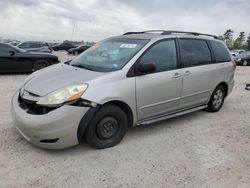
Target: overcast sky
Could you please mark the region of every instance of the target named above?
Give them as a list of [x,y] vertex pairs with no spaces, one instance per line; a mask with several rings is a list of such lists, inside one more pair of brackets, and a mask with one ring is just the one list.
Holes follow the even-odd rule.
[[250,0],[194,0],[190,1],[186,0],[38,0],[0,0],[0,37],[5,38],[15,38],[25,40],[36,40],[59,41],[67,39],[71,41],[73,28],[75,23],[75,30],[73,36],[73,40],[82,40],[97,41],[113,35],[118,35],[128,31],[135,31],[151,29],[183,30],[201,32],[221,35],[226,29],[231,28],[237,33],[241,31],[250,32],[250,16],[249,12],[250,8]]

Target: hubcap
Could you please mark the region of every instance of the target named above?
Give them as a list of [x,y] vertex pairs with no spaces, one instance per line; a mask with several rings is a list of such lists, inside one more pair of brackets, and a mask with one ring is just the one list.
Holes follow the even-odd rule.
[[119,125],[117,120],[115,118],[111,117],[106,117],[104,118],[98,123],[96,131],[97,131],[97,136],[102,139],[107,139],[111,138],[117,133]]
[[223,100],[223,94],[222,90],[217,90],[214,95],[213,98],[213,104],[214,108],[218,109],[222,104]]

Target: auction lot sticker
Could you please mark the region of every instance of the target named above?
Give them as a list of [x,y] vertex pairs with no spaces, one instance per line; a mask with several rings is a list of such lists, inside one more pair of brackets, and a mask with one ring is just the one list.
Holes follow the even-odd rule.
[[135,48],[137,45],[138,44],[121,44],[120,48]]

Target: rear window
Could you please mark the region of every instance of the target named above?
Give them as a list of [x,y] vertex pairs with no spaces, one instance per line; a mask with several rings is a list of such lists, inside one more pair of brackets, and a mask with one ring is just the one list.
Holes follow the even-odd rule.
[[211,54],[208,46],[206,41],[205,40],[189,39],[182,39],[180,40],[181,54],[181,59],[184,66],[185,67],[197,66],[202,65],[210,64],[211,62]]
[[215,57],[216,62],[226,62],[231,61],[231,58],[229,53],[225,46],[222,42],[214,41],[210,41],[211,46]]

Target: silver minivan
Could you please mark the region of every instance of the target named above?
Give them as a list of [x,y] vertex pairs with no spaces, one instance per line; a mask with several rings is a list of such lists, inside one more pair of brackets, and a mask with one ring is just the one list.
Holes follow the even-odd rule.
[[231,93],[234,83],[234,73],[236,67],[225,44],[215,36],[199,33],[175,31],[153,30],[154,31],[130,32],[123,35],[109,38],[99,42],[71,61],[51,66],[35,72],[27,78],[21,88],[17,90],[13,97],[11,106],[14,121],[17,129],[26,140],[39,147],[53,149],[58,149],[76,145],[82,140],[96,148],[106,148],[118,144],[124,136],[128,128],[138,125],[148,124],[196,111],[204,109],[210,112],[216,112],[220,110],[226,97]]

